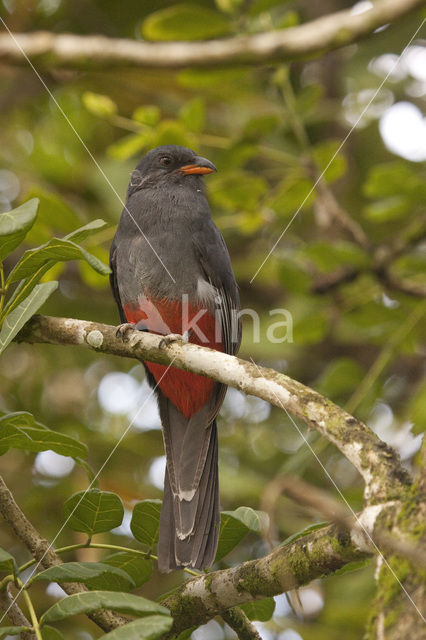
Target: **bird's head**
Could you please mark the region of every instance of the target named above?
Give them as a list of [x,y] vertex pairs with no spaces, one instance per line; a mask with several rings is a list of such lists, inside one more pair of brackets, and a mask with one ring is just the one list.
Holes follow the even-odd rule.
[[189,175],[198,177],[216,171],[216,167],[207,159],[198,155],[190,149],[182,146],[172,145],[165,145],[156,148],[148,152],[139,163],[131,175],[128,191],[128,195],[142,188],[160,183],[175,183],[183,180],[187,180]]

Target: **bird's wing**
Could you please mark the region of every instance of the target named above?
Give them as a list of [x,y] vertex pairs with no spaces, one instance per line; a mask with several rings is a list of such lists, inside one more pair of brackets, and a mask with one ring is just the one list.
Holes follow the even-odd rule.
[[125,324],[126,320],[120,297],[118,285],[117,280],[117,268],[116,264],[117,256],[117,252],[115,243],[113,242],[111,246],[110,253],[110,266],[111,272],[109,277],[110,279],[110,283],[114,298],[118,307],[121,322]]
[[234,354],[238,351],[241,340],[241,331],[240,304],[237,285],[233,273],[227,248],[220,232],[216,228],[215,242],[200,244],[197,237],[194,238],[194,250],[206,279],[217,291],[217,311],[221,320],[222,332],[225,353]]
[[[193,235],[193,246],[200,265],[207,281],[214,286],[217,292],[216,301],[216,314],[219,314],[222,330],[224,352],[232,355],[237,353],[241,342],[241,327],[240,304],[237,285],[233,273],[227,248],[220,232],[215,226],[214,242],[205,242],[205,237],[199,238]],[[226,385],[217,384],[216,389],[215,401],[209,419],[210,423],[214,420],[220,409],[227,389]]]

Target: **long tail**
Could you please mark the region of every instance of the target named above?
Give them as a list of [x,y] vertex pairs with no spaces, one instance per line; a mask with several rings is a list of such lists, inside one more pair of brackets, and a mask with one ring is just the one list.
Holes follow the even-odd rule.
[[189,419],[184,417],[169,400],[162,396],[159,401],[167,461],[163,502],[160,521],[158,552],[158,565],[160,571],[165,572],[184,567],[191,567],[201,569],[208,566],[213,562],[216,552],[220,518],[219,509],[218,476],[218,453],[216,420],[208,425],[209,407],[206,406]]

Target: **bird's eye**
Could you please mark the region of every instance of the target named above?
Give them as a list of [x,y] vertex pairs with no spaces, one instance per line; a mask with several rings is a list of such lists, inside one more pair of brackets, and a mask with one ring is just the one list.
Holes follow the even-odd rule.
[[160,161],[161,165],[165,166],[169,166],[170,165],[172,161],[171,158],[167,156],[164,156],[160,158]]

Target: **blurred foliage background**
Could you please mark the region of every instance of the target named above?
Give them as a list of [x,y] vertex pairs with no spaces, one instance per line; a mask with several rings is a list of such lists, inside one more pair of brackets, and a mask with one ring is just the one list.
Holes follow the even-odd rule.
[[[27,248],[46,242],[53,234],[63,235],[97,217],[106,220],[109,227],[90,237],[85,248],[105,262],[131,171],[144,151],[161,144],[185,144],[213,161],[220,171],[206,180],[213,216],[229,247],[243,305],[260,313],[260,341],[254,341],[250,317],[246,317],[241,354],[307,383],[359,417],[399,451],[406,465],[415,472],[426,406],[423,353],[425,264],[424,253],[426,128],[420,114],[426,95],[426,52],[418,38],[394,65],[420,22],[418,13],[378,32],[361,43],[290,66],[268,66],[170,72],[138,70],[76,72],[53,69],[43,74],[50,96],[30,68],[0,68],[0,209],[5,211],[36,195],[41,200],[38,221],[26,238]],[[91,466],[98,471],[132,420],[133,424],[100,474],[99,487],[120,494],[129,513],[136,500],[161,497],[164,460],[160,426],[154,400],[136,414],[148,391],[141,365],[72,348],[12,343],[0,360],[0,408],[4,411],[28,410],[51,428],[87,442]],[[284,28],[351,5],[348,1],[329,0],[321,3],[269,0],[202,0],[185,5],[164,0],[151,1],[79,0],[2,0],[0,12],[11,31],[46,30],[153,40],[198,39]],[[260,505],[270,482],[281,472],[292,473],[335,494],[321,466],[303,441],[305,437],[354,510],[362,505],[362,482],[353,467],[332,447],[263,402],[230,389],[219,420],[221,496],[222,509]],[[273,618],[259,627],[265,640],[354,640],[362,637],[374,589],[372,564],[357,571],[325,579],[301,592],[306,616],[297,618],[281,596]],[[1,458],[2,471],[20,506],[42,534],[50,540],[59,532],[63,501],[88,485],[85,473],[67,460],[48,452],[35,455],[12,450]],[[115,324],[119,321],[107,280],[81,261],[55,267],[44,279],[59,279],[60,286],[43,308],[42,312]],[[279,541],[322,518],[282,496],[273,515]],[[293,340],[272,345],[267,338],[271,309],[286,308],[293,317]],[[218,565],[227,566],[268,552],[268,542],[250,537]],[[180,572],[169,576],[156,574],[139,592],[154,598],[184,579]],[[98,637],[99,631],[83,617],[67,625],[66,638],[85,640]],[[232,637],[216,620],[194,634],[197,640]],[[138,547],[125,524],[104,539]],[[1,527],[0,544],[26,561],[27,555]],[[81,541],[81,535],[64,528],[56,542],[61,545]],[[38,587],[40,601],[54,600],[59,593],[52,587]],[[77,559],[99,559],[103,553],[82,550]],[[323,188],[312,189],[317,176],[325,169]],[[281,240],[252,282],[254,275],[280,236]],[[391,254],[385,270],[378,266],[384,251]],[[359,234],[348,231],[347,219],[355,221]],[[19,256],[17,251],[5,265],[9,270]]]

